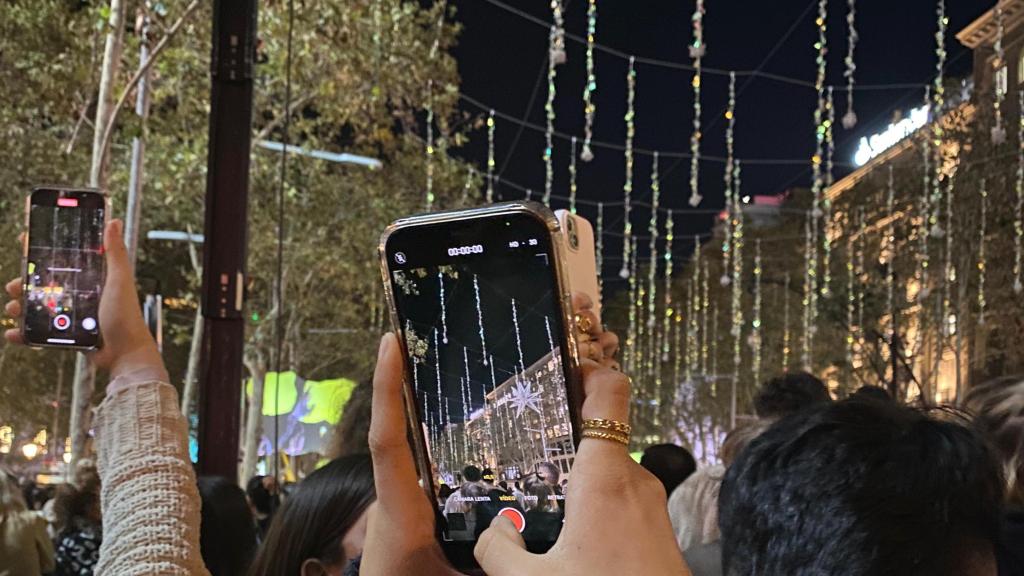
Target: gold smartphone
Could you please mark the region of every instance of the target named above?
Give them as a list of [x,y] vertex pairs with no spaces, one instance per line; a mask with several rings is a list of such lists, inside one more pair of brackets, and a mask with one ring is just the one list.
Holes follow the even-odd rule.
[[385,230],[379,244],[383,281],[394,324],[406,354],[405,399],[411,434],[423,487],[438,506],[439,539],[457,568],[474,567],[472,550],[480,534],[497,514],[509,517],[519,529],[531,550],[544,551],[556,541],[564,516],[564,485],[571,473],[579,438],[579,409],[582,391],[565,262],[566,247],[557,218],[548,208],[533,202],[513,202],[466,210],[431,213],[398,220]]
[[96,349],[100,344],[99,305],[105,278],[104,232],[109,212],[108,198],[98,190],[47,186],[35,188],[26,201],[26,233],[23,243],[23,273],[24,283],[22,333],[26,344],[37,347],[60,347],[84,350]]

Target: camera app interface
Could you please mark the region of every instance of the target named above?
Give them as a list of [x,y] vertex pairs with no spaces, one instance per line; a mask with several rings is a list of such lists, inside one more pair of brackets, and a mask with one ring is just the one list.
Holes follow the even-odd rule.
[[545,225],[528,216],[488,218],[397,232],[388,245],[392,284],[410,356],[417,407],[431,460],[438,503],[446,520],[448,540],[475,540],[499,513],[511,519],[527,541],[554,542],[561,527],[565,487],[575,457],[561,348],[562,329],[550,240]]
[[98,344],[99,336],[98,314],[99,298],[103,281],[103,249],[104,201],[101,195],[94,193],[39,190],[32,195],[29,218],[29,243],[26,274],[25,336],[30,344],[92,347]]

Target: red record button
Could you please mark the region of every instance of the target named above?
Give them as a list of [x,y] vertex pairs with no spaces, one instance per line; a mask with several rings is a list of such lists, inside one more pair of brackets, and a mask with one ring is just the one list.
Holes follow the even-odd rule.
[[525,518],[521,512],[514,508],[508,507],[500,510],[498,514],[507,518],[513,522],[518,532],[522,533],[525,528]]
[[71,323],[70,319],[67,315],[61,314],[55,317],[53,321],[54,327],[60,331],[64,331],[69,328]]

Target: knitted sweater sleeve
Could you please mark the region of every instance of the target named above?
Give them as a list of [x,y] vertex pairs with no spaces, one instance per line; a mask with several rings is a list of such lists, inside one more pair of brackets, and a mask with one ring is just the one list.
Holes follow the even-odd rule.
[[146,574],[208,576],[200,551],[200,501],[195,478],[188,456],[186,421],[180,413],[175,388],[159,380],[152,380],[125,386],[112,386],[97,413],[95,428],[99,471],[102,484],[103,539],[96,573],[126,576]]

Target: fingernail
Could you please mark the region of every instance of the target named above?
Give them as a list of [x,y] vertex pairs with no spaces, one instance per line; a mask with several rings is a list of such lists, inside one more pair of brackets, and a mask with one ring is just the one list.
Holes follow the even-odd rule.
[[119,219],[114,219],[116,220],[111,221],[111,226],[112,230],[117,236],[121,236],[123,233],[123,221]]
[[382,361],[389,349],[391,345],[392,337],[391,333],[385,333],[382,337],[379,345],[378,358],[378,362]]

